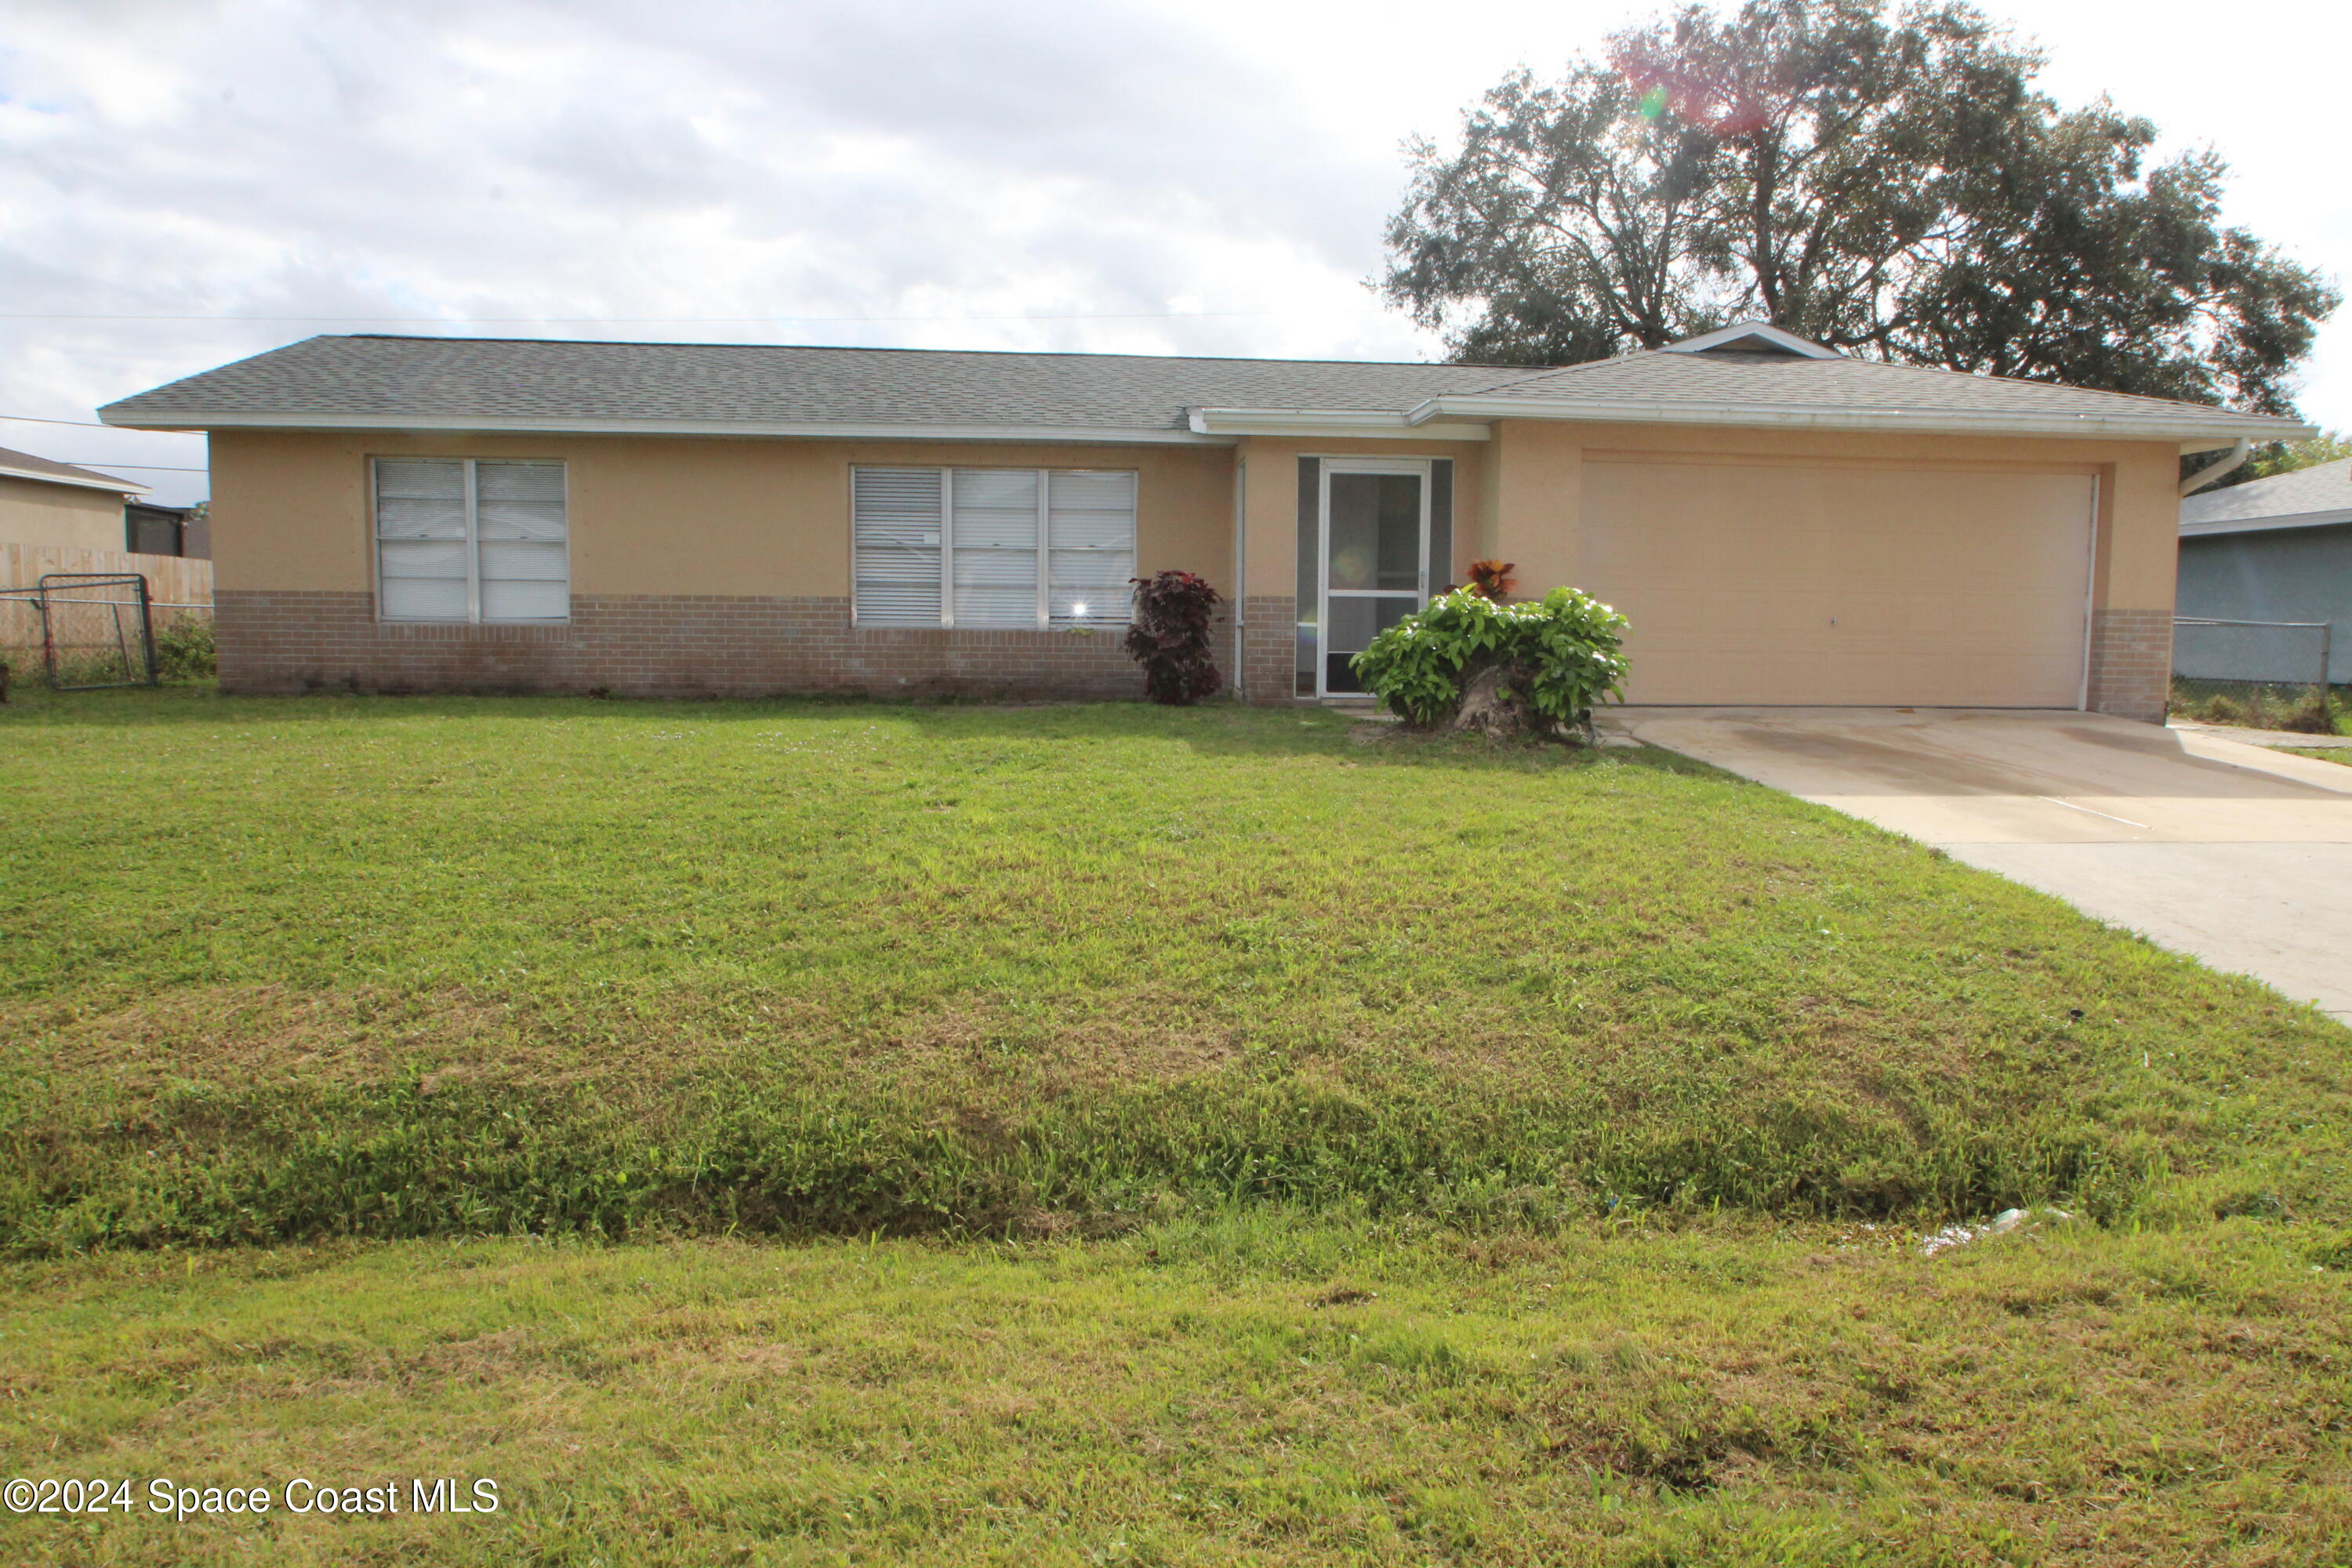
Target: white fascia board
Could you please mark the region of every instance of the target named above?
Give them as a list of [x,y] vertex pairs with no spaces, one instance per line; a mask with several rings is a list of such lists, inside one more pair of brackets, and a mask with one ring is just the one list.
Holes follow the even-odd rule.
[[1662,352],[1700,353],[1748,338],[1759,338],[1793,354],[1811,359],[1835,359],[1843,357],[1838,352],[1760,321],[1748,321],[1735,323],[1717,331],[1666,345]]
[[1049,444],[1231,446],[1231,437],[1201,435],[1188,429],[866,424],[815,424],[797,422],[577,419],[502,416],[153,413],[123,416],[100,409],[100,418],[110,426],[151,430],[206,431],[247,429],[562,435],[623,435]]
[[1442,417],[1508,418],[1571,422],[1704,425],[1948,435],[2000,435],[2063,438],[2115,438],[2177,443],[2184,453],[2230,446],[2242,437],[2265,441],[2307,439],[2318,433],[2315,427],[2263,416],[2233,416],[2219,411],[2211,417],[2181,418],[2021,414],[1966,410],[1919,411],[1760,404],[1633,402],[1512,397],[1507,395],[1444,395],[1418,405],[1406,417],[1416,426]]
[[64,486],[94,489],[108,493],[128,495],[147,493],[152,487],[94,474],[88,477],[72,476],[0,466],[0,477]]
[[2179,532],[2183,539],[2220,535],[2352,524],[2352,507],[2307,513],[2217,520],[2200,522],[2183,521]]
[[1423,440],[1485,442],[1492,438],[1490,427],[1483,422],[1415,423],[1408,413],[1383,411],[1237,408],[1201,408],[1189,411],[1188,421],[1194,433],[1226,437],[1258,436],[1341,437],[1414,437]]

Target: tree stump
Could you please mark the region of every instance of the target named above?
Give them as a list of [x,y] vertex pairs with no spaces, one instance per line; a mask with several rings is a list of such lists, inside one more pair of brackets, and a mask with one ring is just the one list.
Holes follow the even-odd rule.
[[1446,727],[1454,731],[1479,733],[1492,739],[1549,738],[1559,732],[1549,720],[1533,710],[1525,698],[1528,682],[1523,672],[1509,665],[1495,664],[1475,671],[1464,684],[1462,700]]

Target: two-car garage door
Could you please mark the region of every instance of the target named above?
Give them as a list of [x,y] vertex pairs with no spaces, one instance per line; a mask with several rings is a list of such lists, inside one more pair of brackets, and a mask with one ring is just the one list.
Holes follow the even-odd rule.
[[1588,452],[1582,479],[1583,586],[1629,616],[1630,702],[1675,704],[1907,705],[2073,708],[2082,705],[2095,481],[2089,475],[1617,458]]

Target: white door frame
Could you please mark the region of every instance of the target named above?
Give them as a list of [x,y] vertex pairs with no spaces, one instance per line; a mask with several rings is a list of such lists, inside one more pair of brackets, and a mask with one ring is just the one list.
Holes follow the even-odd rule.
[[1327,457],[1318,459],[1318,549],[1316,554],[1318,609],[1316,677],[1316,699],[1327,700],[1331,634],[1330,599],[1335,595],[1354,598],[1402,597],[1401,590],[1332,590],[1329,585],[1330,487],[1333,474],[1413,475],[1420,479],[1416,557],[1416,597],[1422,606],[1429,600],[1428,560],[1433,483],[1433,459],[1355,457]]

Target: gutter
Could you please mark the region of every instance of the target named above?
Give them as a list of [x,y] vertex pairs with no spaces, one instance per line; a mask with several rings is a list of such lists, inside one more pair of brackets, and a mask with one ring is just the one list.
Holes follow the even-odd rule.
[[1200,435],[1322,437],[1414,437],[1426,440],[1483,442],[1491,439],[1491,427],[1483,420],[1437,424],[1414,420],[1409,412],[1349,410],[1202,407],[1188,411],[1189,428]]
[[2210,450],[2242,439],[2298,440],[2318,434],[2315,427],[2271,416],[2219,413],[2210,417],[2178,418],[2086,415],[2031,415],[1970,410],[1906,410],[1852,406],[1824,407],[1805,405],[1627,401],[1512,397],[1505,394],[1442,395],[1423,401],[1405,415],[1407,424],[1421,427],[1441,418],[1522,419],[1569,422],[1699,425],[1911,433],[1927,435],[2005,435],[2042,437],[2109,438],[2176,441],[2185,452]]

